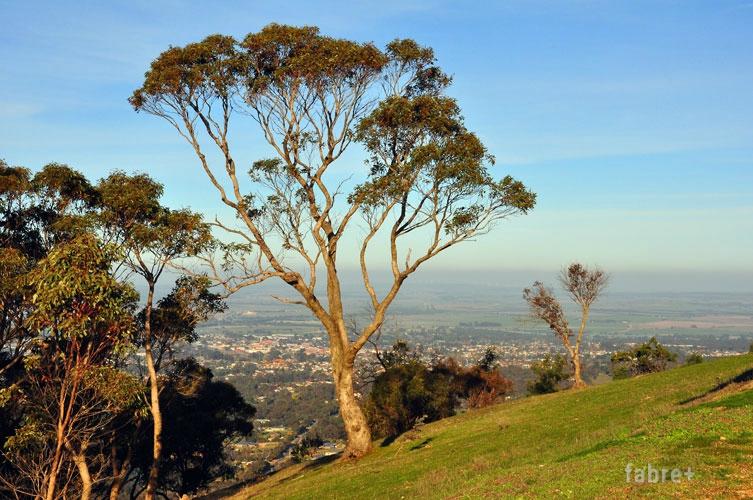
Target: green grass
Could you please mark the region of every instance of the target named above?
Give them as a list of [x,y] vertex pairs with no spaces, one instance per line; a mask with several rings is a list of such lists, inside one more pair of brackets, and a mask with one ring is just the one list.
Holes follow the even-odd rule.
[[[381,448],[376,442],[374,452],[357,463],[302,464],[282,471],[242,492],[234,498],[331,498],[335,499],[370,498],[526,498],[559,497],[571,498],[644,497],[753,497],[753,391],[745,390],[752,382],[724,384],[753,368],[753,355],[745,355],[674,369],[667,372],[604,384],[592,388],[524,399],[470,412],[424,426],[420,431]],[[625,466],[630,462],[635,467],[693,468],[694,479],[653,484],[626,483]]]

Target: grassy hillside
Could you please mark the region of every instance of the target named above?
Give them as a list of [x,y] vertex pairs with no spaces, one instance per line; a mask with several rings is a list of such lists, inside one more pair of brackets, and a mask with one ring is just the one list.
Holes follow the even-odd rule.
[[[235,498],[407,498],[576,497],[666,496],[753,498],[753,355],[727,358],[582,390],[529,398],[465,414],[428,425],[382,448],[377,444],[374,453],[356,463],[303,464],[285,470],[241,492]],[[626,482],[625,466],[630,462],[635,467],[691,468],[695,475],[690,481],[684,475],[679,483],[638,484]]]

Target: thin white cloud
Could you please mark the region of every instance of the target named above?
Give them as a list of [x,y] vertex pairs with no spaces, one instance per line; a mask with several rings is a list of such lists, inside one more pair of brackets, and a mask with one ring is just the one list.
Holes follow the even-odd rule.
[[43,107],[41,105],[24,102],[20,102],[0,101],[0,120],[4,120],[26,118],[32,117],[43,111]]

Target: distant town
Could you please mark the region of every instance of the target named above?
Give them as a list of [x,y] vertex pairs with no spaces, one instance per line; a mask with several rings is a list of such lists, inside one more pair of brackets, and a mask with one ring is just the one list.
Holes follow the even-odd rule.
[[[293,306],[281,307],[268,298],[258,296],[259,311],[244,309],[249,304],[235,304],[231,310],[202,327],[198,340],[184,351],[212,369],[215,377],[233,384],[257,409],[254,436],[232,446],[233,455],[242,471],[239,477],[274,471],[290,462],[295,445],[307,436],[321,438],[321,444],[312,456],[325,456],[342,450],[344,434],[339,418],[330,371],[327,339],[314,321]],[[402,324],[390,323],[361,359],[361,373],[376,361],[375,349],[387,350],[398,339],[404,340],[427,360],[451,357],[463,365],[476,363],[490,346],[499,354],[499,370],[514,383],[513,398],[525,396],[527,382],[533,378],[530,365],[548,354],[561,352],[561,344],[547,329],[529,320],[527,312],[517,301],[514,293],[501,298],[477,300],[471,313],[456,312],[464,305],[436,298],[434,303],[406,304]],[[602,307],[602,314],[597,304],[591,335],[584,347],[585,373],[590,383],[599,384],[611,379],[610,355],[617,350],[657,335],[663,344],[683,358],[692,353],[711,358],[747,352],[753,337],[753,317],[744,313],[750,299],[744,295],[706,297],[706,301],[719,312],[719,300],[726,304],[725,315],[709,316],[698,304],[704,302],[693,296],[672,296],[671,306],[640,294],[611,297]]]

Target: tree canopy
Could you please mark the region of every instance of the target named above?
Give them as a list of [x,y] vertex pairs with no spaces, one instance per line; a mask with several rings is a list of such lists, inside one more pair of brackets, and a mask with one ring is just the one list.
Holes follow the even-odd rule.
[[[535,195],[511,176],[496,178],[488,171],[494,160],[477,135],[466,127],[458,102],[445,94],[452,80],[437,64],[433,50],[408,39],[396,39],[381,50],[376,45],[322,35],[317,28],[271,24],[241,40],[216,34],[197,42],[167,49],[153,61],[141,85],[129,99],[134,108],[166,120],[189,145],[222,203],[236,216],[234,221],[215,219],[213,227],[226,233],[221,249],[204,257],[212,279],[230,292],[274,278],[282,279],[298,296],[280,300],[307,306],[329,335],[333,377],[349,440],[346,456],[359,457],[370,448],[370,434],[352,388],[353,366],[357,354],[381,326],[404,281],[424,263],[454,245],[488,232],[499,220],[530,211],[535,203]],[[348,332],[338,271],[338,251],[343,240],[357,249],[363,287],[372,309],[371,320],[357,331]],[[235,123],[248,118],[256,125],[275,157],[246,160],[237,158]],[[386,241],[392,279],[386,291],[378,291],[371,281],[368,249],[379,241]],[[366,155],[364,169],[348,164],[343,176],[334,176],[332,167],[355,142]],[[361,218],[362,227],[354,227],[353,219]]]

